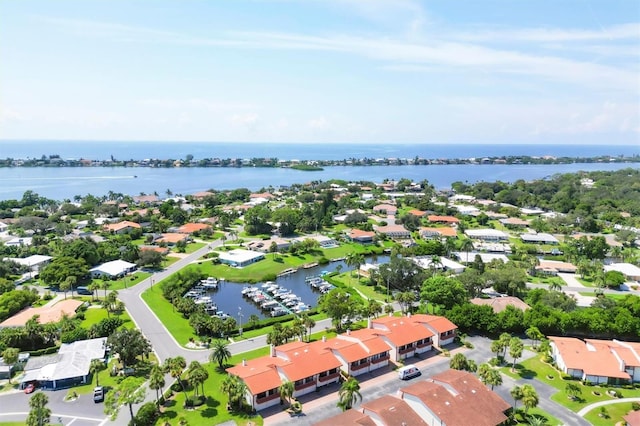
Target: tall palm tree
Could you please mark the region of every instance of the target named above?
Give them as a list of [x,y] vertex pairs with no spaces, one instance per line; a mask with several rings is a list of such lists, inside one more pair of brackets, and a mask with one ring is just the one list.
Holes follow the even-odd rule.
[[510,340],[509,347],[509,353],[513,360],[512,367],[512,371],[515,371],[515,366],[517,361],[522,355],[524,347],[522,341],[518,337],[514,337]]
[[351,408],[355,404],[360,400],[362,400],[362,396],[359,391],[360,387],[359,383],[354,377],[350,377],[348,380],[343,383],[339,391],[339,400],[337,405],[344,411]]
[[464,238],[462,242],[460,248],[460,250],[465,252],[466,254],[465,259],[465,263],[470,263],[469,258],[469,252],[473,250],[473,243],[471,239],[468,238]]
[[289,404],[291,403],[291,399],[295,390],[295,387],[293,382],[289,381],[285,381],[280,385],[278,390],[279,390],[281,401],[282,401],[286,400]]
[[185,386],[181,378],[183,372],[186,367],[186,361],[183,356],[178,356],[173,358],[169,358],[165,360],[165,365],[164,370],[170,374],[172,378],[177,379],[182,389],[185,394],[185,401],[187,397]]
[[197,361],[192,361],[189,365],[186,374],[190,384],[194,387],[194,399],[198,394],[198,387],[202,385],[202,392],[204,396],[204,382],[208,379],[209,375],[205,368]]
[[159,392],[165,385],[164,374],[160,366],[154,364],[150,371],[149,382],[149,388],[156,391],[156,400],[159,404]]
[[477,373],[479,378],[482,382],[483,384],[487,385],[487,381],[489,373],[492,369],[492,367],[487,363],[482,363],[478,368]]
[[487,384],[491,386],[491,390],[493,390],[495,386],[500,386],[503,382],[502,376],[501,375],[499,371],[494,369],[491,369],[488,374],[487,377]]
[[510,393],[514,400],[514,404],[513,408],[515,412],[517,406],[517,402],[521,400],[523,397],[523,391],[521,386],[516,385],[511,389]]
[[534,408],[538,405],[539,401],[538,395],[534,387],[530,384],[526,384],[522,386],[523,397],[522,398],[523,405],[525,406],[525,415],[527,414],[529,409]]
[[95,376],[96,380],[96,386],[99,386],[99,377],[98,373],[106,368],[105,363],[101,360],[97,359],[93,359],[90,364],[90,373]]
[[220,370],[222,370],[226,361],[231,358],[231,354],[228,348],[228,342],[224,340],[219,339],[214,342],[211,354],[210,355],[210,362],[217,362]]

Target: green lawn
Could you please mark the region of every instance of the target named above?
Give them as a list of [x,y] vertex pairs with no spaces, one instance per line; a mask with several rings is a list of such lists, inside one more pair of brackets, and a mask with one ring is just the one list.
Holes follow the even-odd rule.
[[[551,366],[544,363],[536,356],[516,365],[516,373],[512,373],[509,367],[503,367],[500,371],[514,378],[532,378],[550,385],[559,390],[550,398],[554,401],[562,405],[575,412],[592,403],[602,401],[614,401],[617,399],[607,394],[607,389],[615,389],[622,393],[622,397],[640,397],[640,389],[637,388],[633,389],[615,388],[604,386],[586,386],[578,381],[569,381],[562,379],[561,373]],[[579,385],[582,392],[575,400],[570,399],[565,391],[566,386],[569,382]]]
[[182,316],[179,312],[175,311],[173,305],[162,296],[161,290],[157,285],[152,288],[147,290],[142,293],[142,297],[149,307],[157,316],[163,324],[180,345],[186,345],[190,338],[198,340],[198,338],[195,334],[187,319]]
[[[84,385],[72,387],[68,391],[68,393],[75,392],[79,395],[91,393],[98,382],[100,386],[104,386],[107,390],[112,388],[122,380],[123,376],[113,376],[110,374],[113,366],[120,367],[118,360],[112,359],[106,368],[98,373],[98,381],[95,376],[91,376],[91,382]],[[151,367],[158,362],[152,352],[148,360],[139,359],[138,363],[134,366],[135,370],[134,377],[148,378]]]
[[[259,426],[263,424],[263,419],[259,415],[237,414],[226,409],[228,401],[227,395],[221,392],[221,384],[227,374],[226,372],[217,370],[217,365],[206,364],[205,367],[210,376],[204,385],[206,399],[205,404],[192,410],[185,410],[183,407],[185,399],[185,395],[182,391],[175,393],[164,405],[161,416],[156,424],[163,425],[167,422],[173,426],[179,424],[181,418],[185,419],[189,425],[218,424],[230,421],[235,421],[236,425],[245,426],[250,422],[254,425]],[[193,390],[187,386],[187,393],[193,396]]]
[[[623,299],[626,297],[626,294],[604,294],[605,297],[616,300]],[[596,297],[596,294],[592,292],[579,292],[580,295],[592,297]]]
[[[205,243],[198,242],[188,243],[185,249],[185,253],[189,254],[194,252],[207,245],[206,243]],[[175,248],[174,251],[176,251]]]
[[[244,340],[267,334],[273,330],[273,326],[269,325],[271,326],[267,326],[250,330],[243,332],[241,337],[235,335],[234,340],[238,341],[240,340]],[[326,314],[319,313],[311,316],[312,319],[317,322],[328,317]],[[280,323],[284,326],[292,324],[294,320],[290,321]]]
[[547,277],[535,276],[533,277],[529,276],[529,278],[530,282],[538,284],[550,284],[555,282],[561,286],[566,286],[566,284],[561,278],[557,277]]
[[26,424],[27,423],[21,422],[0,422],[0,426],[25,426]]
[[[542,417],[545,421],[545,426],[560,426],[564,425],[564,423],[550,414],[540,408],[536,407],[528,410],[528,416]],[[524,418],[524,414],[520,403],[518,406],[518,412],[515,416],[518,422],[524,425],[528,424]],[[513,403],[513,401],[509,401],[509,403]]]
[[362,276],[359,282],[357,274],[353,274],[349,271],[338,275],[333,275],[331,278],[347,287],[351,287],[357,289],[365,296],[369,299],[377,300],[381,302],[385,302],[386,298],[386,289],[384,294],[377,292],[375,287],[363,284],[363,282],[368,282],[369,279]]
[[600,417],[600,408],[596,408],[590,411],[583,417],[594,426],[609,426],[623,421],[622,417],[632,410],[631,403],[627,402],[628,403],[619,403],[606,406],[606,410],[609,416],[609,418]]
[[[127,288],[137,284],[152,275],[147,272],[138,271],[133,274],[124,277],[117,280],[113,280],[109,281],[109,285],[108,290],[119,290]],[[94,281],[92,282],[101,284],[105,281],[97,278],[92,280]]]
[[179,257],[169,256],[171,255],[167,256],[166,256],[164,261],[161,263],[162,268],[166,268],[171,265],[175,263],[181,259]]
[[[81,327],[88,329],[94,324],[96,324],[103,319],[108,317],[107,310],[100,307],[93,307],[88,309],[84,312],[85,318],[81,323]],[[124,322],[121,328],[126,328],[128,329],[135,328],[135,325],[125,310],[119,316]]]

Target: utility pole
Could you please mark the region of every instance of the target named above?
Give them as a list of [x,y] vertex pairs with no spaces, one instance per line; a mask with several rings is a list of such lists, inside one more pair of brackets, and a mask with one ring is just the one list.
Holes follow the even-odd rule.
[[242,319],[243,315],[241,312],[241,307],[238,307],[239,326],[239,335],[242,336],[243,329],[242,328]]

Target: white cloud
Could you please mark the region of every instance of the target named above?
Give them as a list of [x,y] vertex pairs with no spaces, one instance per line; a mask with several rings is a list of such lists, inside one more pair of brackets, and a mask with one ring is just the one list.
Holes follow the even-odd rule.
[[311,129],[320,130],[325,130],[329,128],[330,124],[328,120],[323,116],[312,119],[310,120],[309,120],[308,124]]
[[248,113],[244,114],[235,114],[229,118],[233,126],[239,127],[243,127],[247,128],[251,130],[255,130],[260,120],[259,116],[255,113]]

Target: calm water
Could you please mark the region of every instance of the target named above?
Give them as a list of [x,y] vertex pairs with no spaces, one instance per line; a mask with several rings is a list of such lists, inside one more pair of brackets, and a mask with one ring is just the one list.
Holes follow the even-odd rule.
[[454,181],[465,181],[471,183],[482,181],[498,181],[512,182],[519,179],[530,180],[539,179],[559,173],[602,170],[617,170],[629,167],[639,169],[640,163],[585,163],[581,164],[535,165],[457,165],[411,166],[366,166],[326,167],[323,171],[309,172],[278,168],[181,168],[159,169],[141,167],[137,168],[0,168],[0,199],[20,199],[26,190],[31,190],[42,196],[57,200],[72,199],[77,195],[83,196],[89,194],[100,196],[113,192],[134,195],[155,193],[164,197],[168,188],[175,194],[186,195],[209,189],[224,190],[244,187],[254,191],[270,185],[276,187],[318,180],[342,179],[348,181],[366,180],[380,183],[384,178],[393,179],[407,178],[416,181],[427,180],[437,188],[448,188]]
[[[220,286],[218,291],[211,293],[212,297],[219,309],[232,316],[238,321],[239,307],[243,316],[242,318],[243,324],[247,322],[250,315],[255,314],[262,318],[266,317],[259,307],[250,300],[242,296],[241,291],[247,284],[228,282],[224,282]],[[312,290],[312,288],[304,281],[307,277],[320,275],[321,271],[327,271],[331,272],[335,271],[338,265],[342,265],[342,273],[351,269],[342,261],[338,261],[308,269],[301,269],[296,273],[276,279],[277,284],[288,289],[300,297],[305,304],[315,307],[321,294]],[[378,256],[377,262],[382,264],[388,262],[388,256]],[[257,287],[264,283],[258,283]]]

